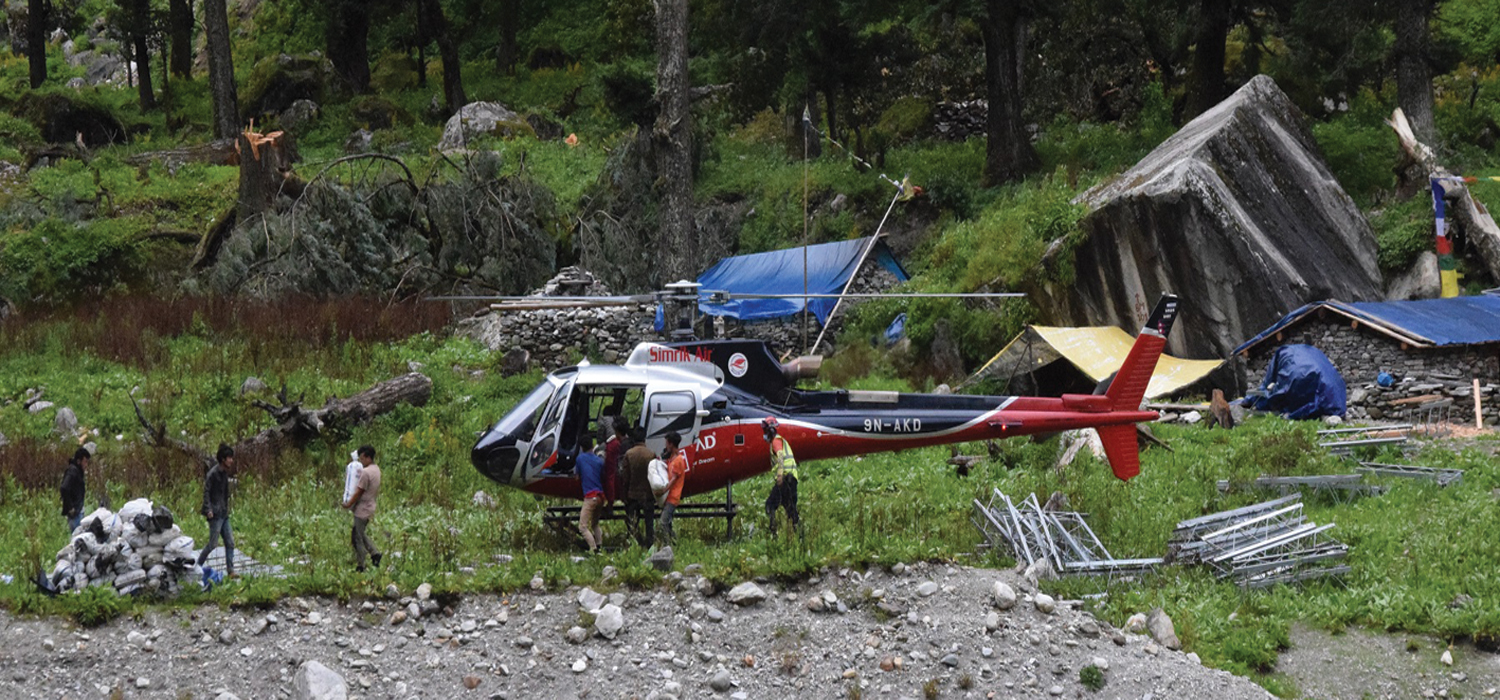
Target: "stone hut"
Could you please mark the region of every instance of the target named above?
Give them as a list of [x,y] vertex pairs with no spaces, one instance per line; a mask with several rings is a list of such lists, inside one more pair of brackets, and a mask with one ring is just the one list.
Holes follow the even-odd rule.
[[[1458,298],[1383,302],[1357,302],[1321,301],[1302,306],[1233,351],[1245,360],[1248,385],[1258,386],[1275,349],[1283,344],[1306,344],[1319,348],[1339,371],[1348,386],[1348,418],[1409,421],[1444,420],[1473,425],[1475,405],[1473,383],[1477,378],[1484,422],[1491,427],[1500,423],[1500,401],[1496,401],[1496,388],[1500,383],[1500,296],[1484,295]],[[1391,375],[1389,387],[1377,380],[1381,372]]]

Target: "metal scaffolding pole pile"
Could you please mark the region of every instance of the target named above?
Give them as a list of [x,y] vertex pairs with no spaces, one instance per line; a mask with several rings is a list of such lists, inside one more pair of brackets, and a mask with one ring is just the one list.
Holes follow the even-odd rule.
[[1043,560],[1048,561],[1059,575],[1082,574],[1125,576],[1148,572],[1163,562],[1162,558],[1114,559],[1088,525],[1084,513],[1043,509],[1033,493],[1018,504],[998,489],[994,489],[988,505],[975,498],[973,521],[985,539],[987,548],[1011,552],[1018,561],[1030,565]]
[[1326,534],[1335,524],[1318,525],[1307,520],[1302,511],[1301,494],[1297,493],[1266,502],[1179,522],[1168,545],[1169,560],[1175,563],[1203,563],[1214,568],[1220,578],[1231,579],[1247,589],[1346,574],[1351,568],[1343,563],[1349,548]]
[[1352,428],[1334,429],[1318,431],[1320,441],[1317,445],[1327,448],[1332,454],[1346,454],[1358,447],[1389,445],[1405,445],[1414,426],[1407,424],[1361,428]]
[[1443,487],[1460,482],[1464,474],[1464,470],[1447,468],[1437,468],[1409,465],[1387,464],[1372,462],[1358,462],[1361,466],[1355,471],[1374,476],[1430,480]]
[[1218,480],[1217,487],[1221,493],[1226,493],[1233,489],[1247,487],[1262,490],[1276,491],[1283,495],[1308,489],[1328,494],[1336,500],[1342,502],[1366,495],[1381,495],[1385,492],[1385,487],[1363,483],[1364,473],[1349,474],[1278,477],[1261,476],[1255,479],[1247,485],[1242,483],[1236,484],[1228,480]]

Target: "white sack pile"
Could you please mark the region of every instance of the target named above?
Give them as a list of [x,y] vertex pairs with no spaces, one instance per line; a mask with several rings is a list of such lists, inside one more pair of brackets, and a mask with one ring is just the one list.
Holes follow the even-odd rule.
[[172,513],[164,507],[154,507],[148,499],[141,498],[128,502],[115,514],[102,507],[83,518],[69,545],[60,550],[50,580],[56,591],[77,591],[89,586],[114,586],[120,594],[158,592],[171,595],[178,592],[180,577],[200,575],[194,560],[194,539],[184,535],[174,522]]

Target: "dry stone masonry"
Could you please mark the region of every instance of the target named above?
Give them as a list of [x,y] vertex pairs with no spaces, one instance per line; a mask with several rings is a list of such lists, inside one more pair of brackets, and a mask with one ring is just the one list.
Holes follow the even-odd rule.
[[[1484,423],[1492,426],[1500,424],[1500,403],[1496,394],[1500,381],[1500,347],[1493,345],[1472,345],[1449,348],[1402,348],[1400,342],[1350,327],[1347,319],[1331,317],[1327,319],[1309,318],[1285,330],[1279,343],[1264,343],[1251,349],[1247,359],[1248,381],[1253,387],[1261,381],[1274,350],[1282,344],[1307,344],[1321,349],[1344,378],[1348,392],[1348,418],[1421,422],[1428,417],[1428,405],[1452,399],[1451,407],[1443,409],[1440,418],[1463,424],[1473,425],[1473,379],[1479,379]],[[1396,382],[1390,387],[1381,387],[1376,380],[1381,371],[1390,374]],[[1425,396],[1439,397],[1425,401],[1405,401]]]
[[[529,365],[550,371],[576,363],[580,359],[613,364],[623,362],[640,342],[664,342],[664,335],[655,330],[655,305],[640,305],[591,309],[541,310],[514,312],[485,312],[459,323],[459,330],[494,351],[507,353],[511,357],[525,357]],[[715,336],[765,340],[775,353],[802,351],[805,342],[801,315],[749,324],[722,318],[715,325]],[[577,267],[567,267],[531,296],[610,296],[610,290],[592,274]],[[850,293],[873,293],[896,286],[898,279],[883,266],[869,261],[855,278]],[[833,320],[823,350],[840,330],[850,308],[860,303],[858,299],[847,301]],[[814,317],[808,325],[806,342],[811,343],[821,329]],[[509,373],[521,368],[507,368]]]

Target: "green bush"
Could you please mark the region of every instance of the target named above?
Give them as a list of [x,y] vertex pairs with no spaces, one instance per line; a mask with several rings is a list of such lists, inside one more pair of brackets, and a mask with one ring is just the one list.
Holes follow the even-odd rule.
[[1381,270],[1389,275],[1406,271],[1423,252],[1434,250],[1435,224],[1431,196],[1424,189],[1404,202],[1395,203],[1373,214],[1370,218],[1370,222],[1376,233],[1378,246],[1378,260]]
[[1096,692],[1104,687],[1106,682],[1104,674],[1097,666],[1090,664],[1080,669],[1079,674],[1079,682],[1088,690]]
[[1400,157],[1399,145],[1384,120],[1389,115],[1392,105],[1389,96],[1365,90],[1350,101],[1350,110],[1326,122],[1313,123],[1313,133],[1334,176],[1355,201],[1367,206],[1379,195],[1395,185],[1394,167]]

